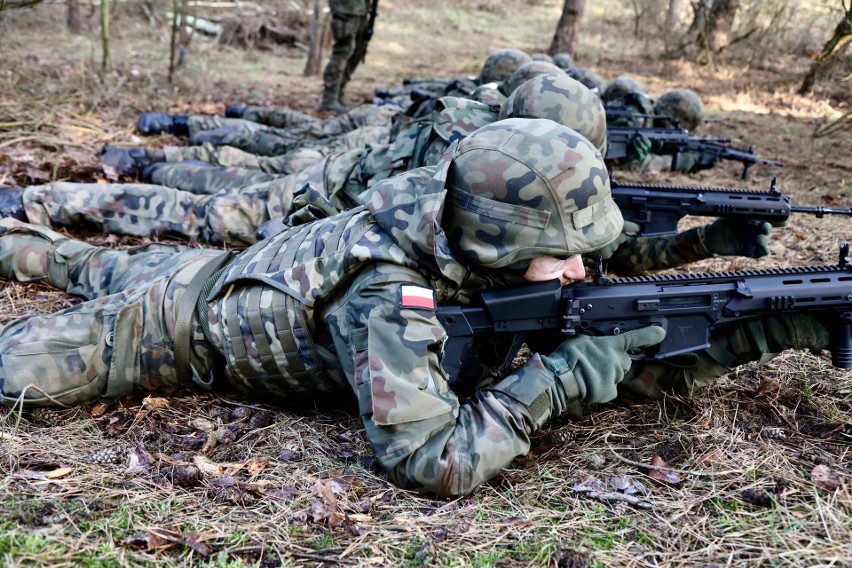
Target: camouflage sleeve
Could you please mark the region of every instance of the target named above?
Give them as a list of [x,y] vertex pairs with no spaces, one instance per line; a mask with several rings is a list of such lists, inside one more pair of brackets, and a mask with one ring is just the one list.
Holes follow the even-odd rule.
[[693,262],[713,257],[713,253],[708,250],[704,238],[704,227],[697,227],[672,235],[641,237],[624,232],[617,242],[617,246],[602,252],[608,271],[620,275],[644,275],[654,271],[678,267]]
[[435,316],[433,290],[415,274],[381,274],[374,270],[370,276],[362,276],[347,296],[345,303],[326,317],[341,363],[358,398],[360,411],[368,437],[380,462],[394,482],[403,487],[425,493],[449,496],[465,495],[496,475],[516,457],[526,454],[530,447],[530,434],[564,408],[564,392],[538,356],[489,391],[479,391],[463,404],[449,388],[446,373],[440,364],[447,335]]

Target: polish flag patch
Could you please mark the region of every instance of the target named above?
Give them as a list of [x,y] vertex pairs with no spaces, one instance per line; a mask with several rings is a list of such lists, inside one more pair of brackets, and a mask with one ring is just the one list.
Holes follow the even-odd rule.
[[402,285],[400,288],[401,299],[400,300],[400,307],[404,309],[423,309],[436,311],[436,302],[434,296],[434,292],[432,289],[411,285]]

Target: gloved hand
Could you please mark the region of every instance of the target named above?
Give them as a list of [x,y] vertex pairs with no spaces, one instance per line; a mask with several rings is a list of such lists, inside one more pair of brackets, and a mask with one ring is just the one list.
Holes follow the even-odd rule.
[[753,258],[759,258],[769,255],[768,236],[771,231],[771,225],[767,222],[756,222],[721,217],[711,224],[704,227],[704,244],[711,253],[723,256],[745,256]]
[[544,365],[555,374],[560,381],[575,381],[576,389],[571,385],[565,385],[566,392],[579,392],[579,399],[584,402],[601,403],[614,399],[617,395],[616,385],[622,381],[631,364],[628,352],[637,348],[653,346],[662,341],[666,332],[659,326],[651,326],[616,335],[610,336],[598,336],[580,335],[566,340],[548,356],[541,356]]
[[650,139],[643,134],[639,134],[631,139],[630,144],[627,154],[628,161],[633,162],[642,162],[652,151],[652,143]]

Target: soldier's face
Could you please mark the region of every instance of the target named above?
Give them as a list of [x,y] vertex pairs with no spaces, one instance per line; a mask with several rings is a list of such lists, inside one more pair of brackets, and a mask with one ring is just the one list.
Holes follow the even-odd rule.
[[575,255],[565,259],[561,259],[548,256],[540,257],[533,259],[524,275],[524,280],[531,282],[545,281],[550,280],[559,279],[563,286],[573,282],[585,280],[585,268],[580,255]]

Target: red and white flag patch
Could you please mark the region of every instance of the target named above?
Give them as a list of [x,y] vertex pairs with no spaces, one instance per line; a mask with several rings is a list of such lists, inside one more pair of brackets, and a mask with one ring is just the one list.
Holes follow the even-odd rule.
[[412,285],[402,285],[400,288],[401,299],[400,300],[400,307],[406,309],[419,309],[436,310],[436,303],[433,290],[428,288]]

